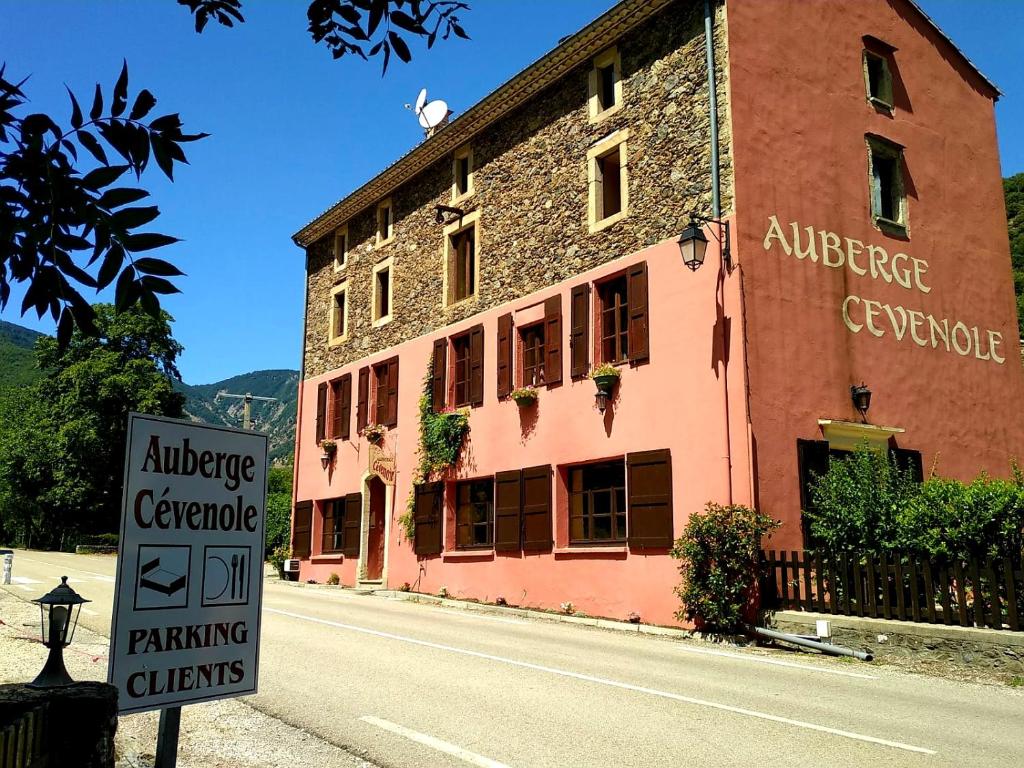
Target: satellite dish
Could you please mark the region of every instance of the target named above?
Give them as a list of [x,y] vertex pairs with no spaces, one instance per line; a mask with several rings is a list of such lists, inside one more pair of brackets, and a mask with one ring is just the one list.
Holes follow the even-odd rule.
[[427,103],[427,91],[425,88],[420,90],[413,109],[422,128],[429,132],[443,124],[451,113],[446,102],[438,99]]
[[419,93],[415,105],[415,109],[418,114],[423,107],[426,102],[427,91],[424,87]]

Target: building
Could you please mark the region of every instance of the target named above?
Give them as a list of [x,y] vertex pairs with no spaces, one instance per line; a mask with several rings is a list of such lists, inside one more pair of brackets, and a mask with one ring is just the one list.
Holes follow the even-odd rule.
[[[1024,395],[994,119],[997,90],[911,0],[824,2],[737,0],[706,4],[692,0],[624,0],[305,226],[294,237],[306,253],[307,298],[297,437],[293,544],[303,578],[374,584],[555,609],[566,600],[587,613],[672,624],[678,573],[668,549],[690,515],[708,502],[754,504],[784,522],[772,546],[802,548],[801,512],[808,474],[861,440],[894,448],[908,465],[968,479],[982,469],[1005,476],[1012,456],[1024,456]],[[470,431],[456,468],[415,487],[421,396],[436,408],[468,408]],[[703,268],[687,269],[678,243],[696,210],[708,248]],[[602,361],[618,366],[620,382],[603,413],[587,373]],[[540,393],[533,407],[518,407],[509,391],[533,382]],[[864,423],[850,388],[865,383],[874,394]],[[373,422],[388,426],[381,446],[372,446],[359,432]],[[335,439],[337,451],[322,467],[320,441]],[[409,510],[416,520],[413,541],[400,521]]]

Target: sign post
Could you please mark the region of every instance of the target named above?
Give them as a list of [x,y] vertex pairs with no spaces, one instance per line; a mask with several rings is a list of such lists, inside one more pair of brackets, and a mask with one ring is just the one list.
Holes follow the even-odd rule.
[[108,679],[118,689],[120,714],[161,709],[156,766],[167,768],[175,766],[181,705],[250,694],[257,690],[267,468],[267,436],[261,433],[132,413],[129,418],[122,517]]

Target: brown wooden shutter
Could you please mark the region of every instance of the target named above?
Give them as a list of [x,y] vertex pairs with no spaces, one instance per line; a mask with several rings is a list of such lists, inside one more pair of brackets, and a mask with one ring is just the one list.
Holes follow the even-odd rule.
[[522,474],[520,470],[495,473],[495,503],[494,546],[496,551],[511,551],[520,550],[521,544]]
[[370,370],[368,366],[364,366],[358,371],[357,396],[357,431],[361,431],[367,426],[368,420],[369,378]]
[[302,501],[295,504],[293,516],[292,531],[292,542],[291,546],[293,557],[300,559],[305,559],[309,557],[311,552],[311,536],[313,505],[312,501]]
[[545,384],[556,384],[562,381],[562,348],[561,294],[547,298],[544,303],[545,320],[544,325],[545,360],[544,377]]
[[439,481],[434,483],[424,483],[414,486],[414,552],[418,555],[430,555],[439,554],[442,550],[442,516],[444,483]]
[[629,360],[634,361],[648,360],[649,356],[648,284],[646,261],[630,266],[627,273],[627,299],[629,319],[628,333],[629,353]]
[[483,324],[472,327],[469,332],[470,348],[469,396],[471,405],[482,405],[484,398],[483,378],[484,368],[484,341]]
[[903,470],[911,473],[914,482],[919,483],[924,481],[922,456],[920,452],[915,450],[900,448],[893,448],[891,453],[898,467]]
[[585,376],[589,373],[590,363],[589,319],[590,287],[588,283],[573,288],[571,293],[570,320],[570,340],[571,374],[573,378]]
[[[359,556],[361,539],[362,497],[361,493],[352,493],[337,501],[336,504],[343,507],[343,542],[342,551],[345,556]],[[341,510],[336,510],[336,515]]]
[[384,425],[390,428],[397,426],[398,416],[399,361],[397,356],[390,359],[386,362],[387,368],[387,384],[385,420]]
[[628,516],[628,541],[631,547],[671,547],[673,543],[673,515],[671,462],[670,451],[668,449],[627,454]]
[[316,425],[315,434],[316,443],[318,443],[325,439],[326,429],[328,394],[328,387],[327,383],[318,384],[317,395]]
[[497,356],[497,398],[507,397],[512,390],[512,339],[513,327],[512,314],[508,313],[498,317]]
[[340,429],[336,434],[342,439],[348,440],[350,436],[351,412],[352,388],[352,377],[350,373],[346,373],[341,379],[340,396],[340,402],[336,406],[339,412],[336,416],[336,420],[340,420]]
[[522,473],[523,550],[538,550],[549,549],[553,545],[551,503],[551,482],[552,472],[550,464],[524,469]]
[[433,347],[431,382],[431,400],[433,411],[438,412],[443,410],[446,404],[446,389],[447,355],[448,342],[446,338],[435,340]]
[[797,439],[798,457],[798,467],[800,490],[800,500],[801,510],[813,510],[814,508],[810,485],[816,476],[824,475],[828,471],[829,465],[829,443],[826,441]]

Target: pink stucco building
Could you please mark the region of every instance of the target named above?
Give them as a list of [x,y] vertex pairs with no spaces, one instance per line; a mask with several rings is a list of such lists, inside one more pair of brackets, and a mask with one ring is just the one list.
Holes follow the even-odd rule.
[[[864,440],[896,451],[902,462],[946,475],[1005,474],[1024,446],[1019,404],[1024,396],[993,113],[997,90],[910,0],[815,3],[813,14],[795,0],[704,2],[624,0],[304,227],[294,238],[306,251],[307,302],[296,450],[293,544],[303,579],[383,586],[555,609],[564,601],[595,615],[674,624],[678,575],[668,550],[691,514],[710,501],[756,505],[783,521],[774,545],[800,549],[804,483],[835,452]],[[457,465],[418,482],[421,409],[468,411],[469,431]],[[687,268],[679,241],[695,213],[709,248],[702,268]],[[602,362],[616,366],[621,378],[602,412],[588,373]],[[863,382],[874,392],[866,423],[854,407],[850,388]],[[509,394],[530,384],[538,390],[535,404],[521,406]],[[373,423],[387,427],[379,446],[360,434]],[[410,539],[403,515],[416,521]],[[337,445],[325,460],[324,439]]]

